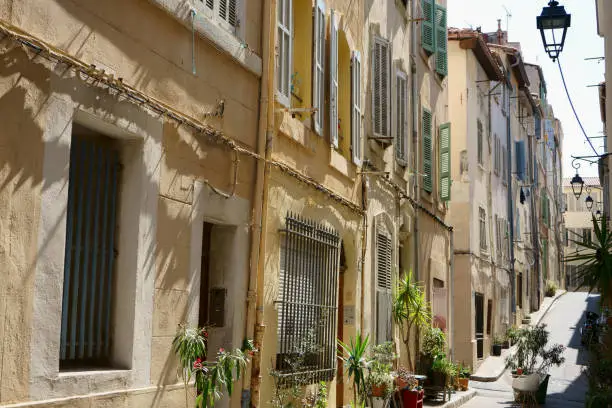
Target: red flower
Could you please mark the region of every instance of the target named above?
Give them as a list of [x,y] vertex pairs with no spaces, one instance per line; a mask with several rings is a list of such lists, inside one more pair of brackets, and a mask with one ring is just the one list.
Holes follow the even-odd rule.
[[193,365],[193,369],[201,369],[202,367],[202,362],[201,358],[197,358]]
[[221,353],[225,352],[225,349],[224,348],[220,348],[219,351],[219,353]]

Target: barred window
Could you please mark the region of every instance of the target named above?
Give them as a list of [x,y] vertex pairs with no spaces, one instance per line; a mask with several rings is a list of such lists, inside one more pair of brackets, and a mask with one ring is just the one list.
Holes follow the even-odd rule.
[[[286,218],[286,225],[281,238],[278,314],[278,347],[276,363],[277,369],[287,376],[299,374],[307,376],[309,382],[328,381],[332,379],[336,370],[337,299],[340,245],[339,235],[332,229],[324,227],[320,224],[289,214]],[[300,353],[304,362],[296,370],[294,362]]]
[[487,249],[486,228],[486,214],[485,210],[481,207],[479,207],[479,230],[480,234],[479,239],[480,237],[480,249],[486,251]]
[[117,252],[116,211],[119,197],[120,163],[118,146],[112,139],[102,136],[78,136],[73,133],[70,154],[65,255],[60,344],[60,369],[75,366],[105,366],[110,364],[112,329],[111,315],[114,295],[114,271]]

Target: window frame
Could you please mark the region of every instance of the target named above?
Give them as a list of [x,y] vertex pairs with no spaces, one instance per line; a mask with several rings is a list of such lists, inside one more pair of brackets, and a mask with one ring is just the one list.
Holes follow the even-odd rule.
[[[393,259],[394,247],[392,234],[380,223],[376,227],[375,252],[376,259],[375,278],[375,307],[376,317],[375,338],[376,344],[381,344],[387,341],[393,341],[393,324],[391,312],[392,304],[392,293],[394,280],[393,277]],[[381,312],[379,309],[381,301],[381,297],[384,297],[387,313],[383,314],[389,318],[386,321],[387,327],[382,327],[380,318]],[[386,276],[381,278],[381,252],[384,250],[386,258],[385,263],[389,267],[385,272]],[[384,338],[379,338],[383,329],[385,332]],[[381,248],[382,240],[386,241],[384,244],[387,248]],[[380,282],[384,279],[383,286]]]
[[395,78],[396,86],[394,87],[395,91],[395,107],[394,111],[395,119],[394,121],[395,125],[395,156],[398,164],[404,167],[407,165],[408,157],[408,142],[409,124],[408,120],[409,114],[408,108],[409,104],[408,81],[408,74],[397,67],[395,74]]
[[[391,109],[392,105],[391,92],[391,51],[390,42],[381,36],[373,35],[371,50],[371,62],[370,66],[372,75],[372,87],[371,91],[372,95],[371,101],[372,121],[372,133],[375,139],[383,143],[391,143],[393,138],[391,126]],[[381,53],[384,51],[384,68],[381,63],[380,71],[377,70],[376,55],[379,48]],[[380,115],[380,126],[377,130],[377,115]],[[381,104],[378,110],[376,101],[377,95]],[[377,92],[377,83],[379,92]],[[383,72],[385,75],[383,79]]]
[[[276,93],[276,99],[278,103],[288,108],[291,108],[291,103],[292,85],[291,81],[293,66],[293,9],[292,0],[278,0],[277,7],[277,20],[276,24],[277,36],[277,74],[275,78],[276,85],[275,89]],[[288,21],[281,21],[281,14],[280,10],[284,7],[288,9]],[[288,55],[285,55],[282,41],[287,39],[288,36],[288,44],[286,50]],[[279,88],[286,85],[286,95],[283,89]],[[282,78],[286,71],[287,77]],[[283,24],[288,22],[289,26]]]
[[329,94],[330,140],[333,147],[337,149],[339,146],[339,135],[338,131],[339,109],[338,101],[339,95],[338,55],[338,24],[333,7],[330,11],[330,21],[329,25],[330,29],[330,42],[329,46],[330,54],[329,58],[330,62],[329,89]]
[[482,122],[478,117],[477,122],[477,163],[482,166],[484,166],[484,131],[482,123]]
[[355,164],[360,166],[362,162],[362,135],[361,120],[362,116],[361,97],[361,53],[356,50],[352,52],[351,61],[351,141],[352,159]]
[[479,247],[482,253],[488,251],[487,239],[486,234],[486,211],[483,207],[479,206],[478,208],[479,214],[478,221],[479,219]]
[[323,136],[325,121],[325,79],[326,35],[327,22],[326,13],[326,6],[324,0],[317,0],[314,6],[313,15],[314,20],[313,31],[312,78],[312,106],[315,110],[312,116],[313,125],[313,129],[319,136]]

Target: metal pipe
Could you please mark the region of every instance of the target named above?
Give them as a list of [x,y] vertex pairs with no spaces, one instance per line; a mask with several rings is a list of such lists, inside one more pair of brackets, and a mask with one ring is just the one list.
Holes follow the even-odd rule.
[[[418,134],[418,109],[416,83],[417,69],[416,60],[416,31],[415,24],[411,24],[410,58],[411,70],[411,86],[412,124],[413,164],[413,197],[416,203],[420,203],[419,166],[420,160]],[[419,259],[418,261],[419,248],[418,243],[419,225],[418,221],[419,211],[414,211],[413,252],[413,273],[417,282],[419,278]],[[410,18],[413,19],[416,12],[416,0],[412,0],[410,7],[411,11]]]
[[[274,128],[274,66],[273,62],[275,45],[276,0],[265,0],[262,9],[262,21],[263,25],[261,45],[262,57],[262,76],[260,86],[260,105],[257,150],[258,157],[265,157],[264,161],[258,159],[257,168],[256,185],[254,190],[253,229],[253,235],[251,243],[251,262],[247,311],[247,337],[254,339],[256,347],[261,348],[265,329],[263,308],[264,300],[264,277],[265,231],[267,216],[268,182],[270,167],[267,163],[270,158],[272,140]],[[246,371],[243,386],[245,390],[249,389],[247,383],[250,379],[250,396],[243,392],[242,404],[246,407],[249,400],[252,407],[258,407],[260,403],[261,365],[261,350],[253,355],[250,373]]]
[[[514,265],[515,261],[514,254],[514,222],[513,205],[514,201],[512,193],[512,145],[511,124],[510,120],[512,115],[511,111],[510,98],[507,98],[507,116],[506,120],[507,142],[508,155],[506,163],[508,171],[507,172],[507,182],[508,186],[507,197],[507,209],[509,221],[509,234],[510,266],[511,296],[511,314],[514,318],[516,312],[515,273]],[[520,60],[517,58],[515,63],[510,65],[508,72],[508,80],[511,80],[510,70],[514,67],[518,65]]]

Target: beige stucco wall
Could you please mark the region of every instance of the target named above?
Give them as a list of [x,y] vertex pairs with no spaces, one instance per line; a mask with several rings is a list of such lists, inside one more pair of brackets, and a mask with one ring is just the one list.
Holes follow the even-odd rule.
[[[0,245],[0,263],[10,278],[0,282],[0,357],[0,404],[56,398],[56,406],[172,406],[184,403],[184,393],[179,386],[170,344],[179,321],[197,321],[199,278],[198,241],[203,220],[235,226],[236,235],[227,239],[239,253],[233,263],[226,266],[232,273],[225,284],[235,297],[245,299],[250,227],[250,208],[254,185],[255,161],[240,156],[234,199],[224,200],[209,191],[205,182],[228,193],[232,188],[234,155],[230,151],[148,112],[75,78],[71,72],[16,49],[3,52],[4,62],[0,69],[1,101],[7,114],[0,149],[2,160],[0,199],[0,224],[3,238]],[[57,354],[52,352],[59,329],[53,322],[61,309],[54,301],[61,298],[65,213],[61,198],[66,196],[70,129],[77,110],[85,111],[104,130],[120,128],[121,132],[144,134],[144,168],[155,181],[142,184],[143,213],[136,219],[137,244],[134,277],[133,310],[124,315],[126,328],[125,347],[134,362],[129,371],[91,375],[57,376]],[[247,1],[240,37],[251,50],[250,58],[233,58],[198,31],[203,21],[196,23],[195,76],[192,72],[191,32],[184,23],[182,9],[175,15],[164,10],[162,2],[144,0],[127,2],[0,1],[0,18],[90,64],[94,64],[138,89],[188,115],[200,119],[223,99],[225,103],[224,116],[207,122],[252,150],[256,147],[259,94],[258,65],[261,1]],[[231,323],[225,333],[219,333],[219,345],[239,346],[244,336],[244,303],[228,309]],[[44,280],[58,276],[53,286],[45,289]],[[234,395],[232,406],[240,403],[240,391]],[[36,326],[44,315],[49,322],[42,327]],[[129,200],[139,200],[136,189]]]

